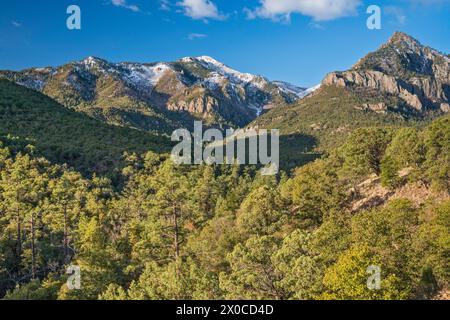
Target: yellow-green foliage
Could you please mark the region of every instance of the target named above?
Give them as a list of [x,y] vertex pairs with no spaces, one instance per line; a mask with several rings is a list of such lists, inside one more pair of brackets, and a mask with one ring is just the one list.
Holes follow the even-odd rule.
[[111,126],[83,115],[67,109],[45,96],[5,80],[0,80],[0,137],[10,135],[17,138],[25,144],[34,144],[42,154],[52,161],[59,163],[66,163],[85,173],[108,173],[117,174],[122,163],[121,159],[124,152],[143,152],[148,150],[163,151],[167,146],[166,139],[136,130]]
[[[15,133],[26,133],[47,141],[37,140],[37,147],[23,145],[20,140],[8,139],[0,143],[0,296],[7,299],[351,299],[426,299],[449,287],[450,209],[446,162],[449,158],[448,139],[448,117],[441,118],[425,128],[412,132],[371,128],[355,132],[345,144],[330,155],[298,169],[292,177],[282,173],[273,177],[261,177],[256,166],[177,166],[165,156],[151,152],[127,154],[118,184],[98,174],[88,178],[73,169],[42,157],[47,143],[69,148],[64,139],[73,142],[73,129],[66,117],[81,127],[80,119],[100,127],[97,121],[72,113],[47,99],[10,84],[4,84],[12,93],[2,95],[8,100],[15,89],[29,94],[30,104],[45,111],[42,102],[54,111],[53,120],[58,119],[66,126],[54,125],[50,135],[43,126],[50,117],[45,113],[38,114],[20,104],[21,100],[2,102],[4,128]],[[420,205],[407,199],[393,199],[367,210],[351,210],[357,193],[355,183],[377,173],[371,165],[383,163],[382,155],[392,157],[397,167],[413,166],[418,173],[408,177],[409,181],[430,186],[431,200]],[[67,283],[66,267],[70,265],[81,267],[81,290],[71,290]],[[371,275],[367,271],[369,266],[379,267],[381,286],[379,290],[366,286]],[[411,155],[409,146],[424,151],[419,160]],[[405,143],[396,155],[393,147]],[[13,128],[14,121],[27,127]],[[91,148],[102,148],[99,140]],[[361,134],[367,136],[367,141],[361,141]],[[350,162],[356,170],[349,170]],[[382,164],[380,176],[386,168]],[[102,130],[114,130],[106,126]]]

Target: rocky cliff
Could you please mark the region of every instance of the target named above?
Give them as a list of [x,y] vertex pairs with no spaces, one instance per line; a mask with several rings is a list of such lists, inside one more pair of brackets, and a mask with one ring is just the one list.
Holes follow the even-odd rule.
[[426,46],[421,45],[417,40],[403,33],[395,33],[393,37],[377,51],[369,54],[358,62],[351,70],[343,72],[334,72],[327,75],[323,81],[323,85],[334,85],[351,88],[367,88],[398,97],[408,106],[422,115],[431,112],[450,112],[449,102],[450,96],[450,57]]

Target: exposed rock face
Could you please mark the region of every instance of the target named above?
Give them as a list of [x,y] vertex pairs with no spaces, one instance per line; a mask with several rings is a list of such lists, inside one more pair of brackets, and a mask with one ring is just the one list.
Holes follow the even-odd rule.
[[399,96],[409,105],[419,111],[423,109],[423,105],[419,96],[413,93],[414,91],[413,86],[401,80],[378,71],[372,71],[358,71],[338,72],[332,73],[327,75],[323,82],[324,85],[335,85],[343,87],[351,86],[364,87],[380,90],[387,93]]
[[[20,72],[0,71],[0,76],[48,95],[67,107],[84,112],[104,120],[123,125],[128,125],[147,130],[150,128],[157,131],[162,128],[154,127],[156,123],[165,123],[164,127],[171,129],[192,125],[193,121],[192,117],[207,119],[210,123],[231,126],[244,126],[253,120],[268,108],[294,102],[310,93],[306,89],[282,82],[271,82],[263,77],[236,71],[209,57],[185,58],[174,62],[160,63],[112,63],[102,59],[91,57],[81,61],[54,68],[29,69]],[[127,115],[120,119],[120,112]],[[125,118],[134,120],[130,123]],[[131,112],[134,117],[128,117]]]
[[186,111],[193,114],[198,114],[203,115],[208,114],[214,111],[214,110],[218,110],[220,105],[218,100],[215,98],[210,96],[206,95],[199,95],[196,97],[185,97],[185,99],[177,99],[174,101],[169,101],[168,105],[168,109],[172,111]]
[[367,103],[362,105],[361,107],[357,107],[357,109],[366,110],[370,110],[379,113],[386,113],[388,110],[387,104],[382,102],[374,104],[371,104]]
[[403,100],[407,105],[422,113],[433,110],[439,110],[443,112],[449,112],[447,107],[450,97],[450,60],[447,56],[427,47],[422,46],[418,41],[402,33],[396,33],[390,40],[377,51],[368,55],[357,63],[351,70],[344,72],[336,72],[328,74],[322,82],[326,85],[336,85],[342,87],[364,87],[377,90],[381,92],[397,96]]
[[442,103],[440,107],[441,111],[445,113],[446,113],[450,112],[450,104],[446,103]]

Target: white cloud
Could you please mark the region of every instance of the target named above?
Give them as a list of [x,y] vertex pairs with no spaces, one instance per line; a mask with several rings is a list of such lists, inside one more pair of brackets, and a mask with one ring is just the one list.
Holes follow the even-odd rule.
[[205,34],[196,33],[192,33],[188,35],[188,39],[191,40],[202,39],[207,38],[207,35]]
[[406,23],[407,18],[404,12],[400,7],[394,6],[387,6],[383,8],[384,13],[391,16],[395,19],[398,24],[403,25]]
[[12,21],[11,24],[15,27],[21,27],[22,25],[22,24],[16,21]]
[[316,21],[325,21],[347,16],[354,15],[358,6],[361,4],[361,0],[260,0],[261,6],[252,11],[246,10],[248,18],[253,19],[259,17],[264,18],[268,18],[279,21],[290,21],[290,16],[294,13],[298,13],[303,15],[312,17]]
[[160,10],[166,11],[170,11],[171,10],[170,8],[170,4],[169,0],[160,0]]
[[184,14],[194,19],[212,19],[221,20],[225,18],[219,11],[216,5],[212,1],[208,0],[184,0],[176,4],[184,8]]
[[122,7],[135,12],[139,12],[140,10],[140,8],[136,5],[131,5],[127,3],[127,0],[112,0],[112,4],[115,6]]

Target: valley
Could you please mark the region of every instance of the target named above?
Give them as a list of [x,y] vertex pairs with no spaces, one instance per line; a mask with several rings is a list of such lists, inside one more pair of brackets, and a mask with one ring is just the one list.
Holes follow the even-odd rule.
[[[450,58],[403,33],[395,33],[379,50],[368,54],[347,71],[331,71],[318,86],[308,89],[235,70],[208,56],[184,58],[174,62],[140,63],[115,63],[92,57],[57,67],[33,68],[21,71],[0,71],[0,299],[13,300],[409,300],[447,299],[449,290],[450,214]],[[174,129],[184,129],[187,136],[199,120],[209,129],[280,130],[280,171],[266,177],[257,165],[177,164],[169,157],[174,144],[169,138]],[[379,270],[380,286],[374,289],[367,286],[367,270]],[[74,289],[66,271],[80,270],[80,285]],[[188,309],[187,304],[180,314],[208,314],[208,309]]]

